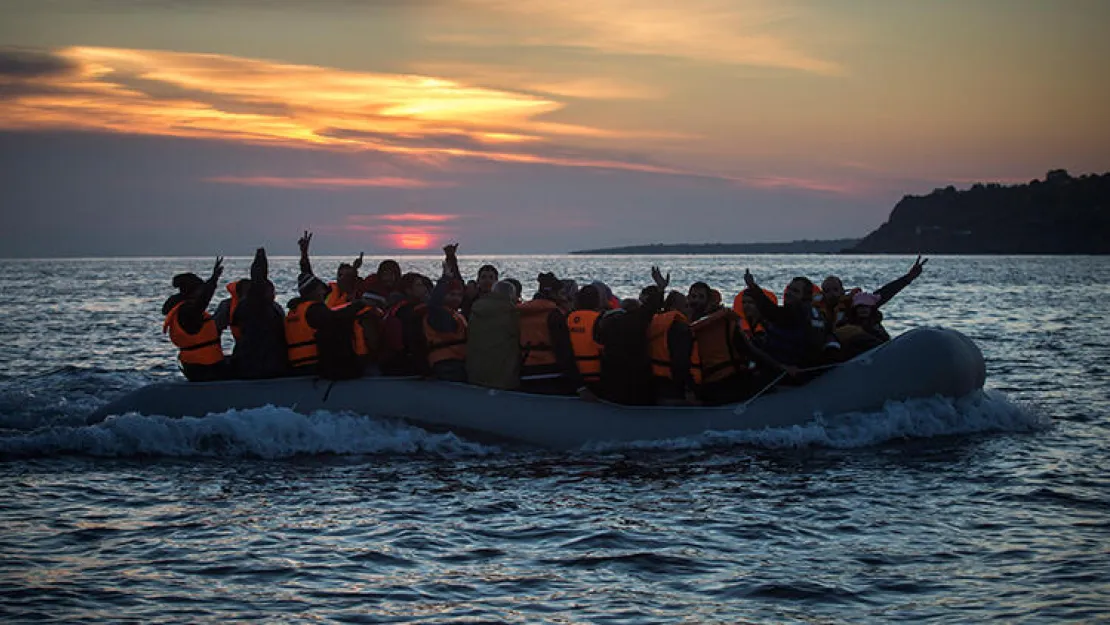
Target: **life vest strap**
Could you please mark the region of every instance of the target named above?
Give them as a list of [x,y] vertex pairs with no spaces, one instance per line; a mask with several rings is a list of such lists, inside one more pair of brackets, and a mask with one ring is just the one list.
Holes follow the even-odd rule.
[[575,355],[576,361],[581,362],[600,361],[602,357],[598,356],[579,356]]
[[295,367],[303,365],[314,364],[318,362],[318,356],[311,356],[295,359],[290,360],[289,363],[292,367]]
[[192,345],[178,348],[181,351],[191,351],[213,346],[219,346],[221,342],[217,339]]
[[293,349],[312,346],[316,345],[316,340],[311,340],[309,341],[305,341],[297,343],[288,344],[286,349]]

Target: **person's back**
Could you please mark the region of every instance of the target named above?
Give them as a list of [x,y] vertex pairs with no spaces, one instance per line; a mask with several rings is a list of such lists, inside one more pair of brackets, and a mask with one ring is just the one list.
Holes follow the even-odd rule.
[[316,340],[319,359],[317,370],[319,376],[326,379],[337,380],[357,378],[362,375],[363,365],[353,346],[354,320],[358,312],[366,305],[360,299],[335,311],[322,304],[310,307],[306,313],[308,324],[316,330]]
[[600,396],[609,401],[626,405],[654,405],[655,398],[649,349],[649,331],[655,312],[662,306],[662,297],[659,289],[645,290],[646,296],[644,303],[633,299],[625,310],[607,312],[598,320],[596,334],[598,342],[602,345]]
[[469,383],[486,387],[504,389],[514,389],[520,385],[520,336],[519,313],[515,304],[515,289],[509,282],[498,282],[489,294],[476,300],[471,307],[468,331],[466,369]]
[[246,379],[257,379],[283,376],[288,371],[287,350],[285,338],[285,313],[274,300],[273,284],[268,280],[268,266],[264,249],[259,248],[252,264],[251,280],[239,297],[230,313],[229,323],[236,333],[236,342],[231,358],[234,377]]

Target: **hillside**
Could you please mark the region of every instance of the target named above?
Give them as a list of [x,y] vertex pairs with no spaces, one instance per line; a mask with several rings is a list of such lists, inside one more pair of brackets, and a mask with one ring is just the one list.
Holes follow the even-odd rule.
[[888,220],[856,245],[847,247],[844,251],[854,253],[1010,254],[1110,254],[1110,174],[1071,177],[1065,170],[1048,171],[1044,181],[1035,180],[1023,185],[977,184],[966,190],[958,190],[951,186],[936,190],[925,196],[905,196],[893,209]]

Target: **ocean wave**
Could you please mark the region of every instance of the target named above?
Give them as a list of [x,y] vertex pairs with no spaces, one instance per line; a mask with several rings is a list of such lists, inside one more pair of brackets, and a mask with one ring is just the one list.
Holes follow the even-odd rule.
[[772,449],[819,447],[842,449],[868,447],[896,440],[966,435],[988,432],[1008,432],[1031,431],[1048,427],[1051,421],[1042,411],[1015,403],[998,391],[981,390],[959,399],[936,397],[887,402],[881,411],[823,416],[819,415],[808,424],[782,428],[768,428],[760,430],[712,431],[696,437],[626,443],[599,443],[586,446],[583,451],[608,452],[629,449],[685,450],[743,445]]
[[495,454],[499,449],[462,440],[450,433],[434,434],[399,422],[344,413],[319,412],[304,416],[290,409],[269,407],[229,411],[200,418],[193,417],[175,418],[129,414],[111,418],[99,424],[79,427],[54,426],[0,436],[0,458],[21,458],[76,454],[100,457],[235,457],[277,459],[306,455],[431,454],[446,456]]

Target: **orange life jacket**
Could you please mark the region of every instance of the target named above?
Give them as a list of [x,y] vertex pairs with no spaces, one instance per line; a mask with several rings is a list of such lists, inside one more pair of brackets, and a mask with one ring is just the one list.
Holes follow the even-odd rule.
[[739,321],[737,316],[732,310],[722,309],[693,323],[690,327],[694,337],[693,375],[696,383],[710,383],[722,380],[737,374],[739,357],[736,353],[733,338],[735,330]]
[[241,328],[234,323],[234,314],[240,302],[240,298],[238,292],[240,281],[229,283],[226,287],[230,295],[230,302],[228,320],[228,324],[234,339],[238,342],[241,336]]
[[287,313],[285,320],[285,335],[287,346],[287,355],[290,366],[295,368],[297,367],[313,365],[318,363],[318,352],[316,340],[316,331],[308,323],[306,316],[307,309],[311,306],[320,303],[315,301],[305,301],[299,303]]
[[673,379],[671,366],[672,365],[667,336],[672,325],[676,322],[688,323],[687,318],[680,312],[671,310],[654,315],[648,330],[648,341],[652,372],[653,376],[669,379]]
[[[749,337],[766,331],[764,324],[759,321],[753,329],[746,317],[743,307],[743,299],[744,291],[741,291],[734,299],[733,306],[733,310],[737,315],[739,319],[741,330]],[[778,299],[774,292],[768,289],[763,289],[764,293],[773,304],[778,304]]]
[[330,309],[334,310],[351,303],[351,299],[350,295],[342,292],[336,282],[330,282],[329,285],[330,290],[324,302]]
[[549,300],[540,299],[526,302],[518,305],[520,329],[520,347],[522,359],[521,378],[534,376],[553,377],[560,373],[557,360],[553,348],[548,323],[550,313],[557,310],[556,304]]
[[586,383],[600,383],[601,369],[601,355],[602,347],[594,339],[594,333],[595,325],[600,314],[596,311],[588,310],[579,310],[571,312],[568,316],[567,321],[571,344],[573,349],[578,370]]
[[370,318],[377,324],[378,340],[380,342],[381,323],[383,314],[380,309],[373,306],[365,306],[356,316],[354,321],[353,336],[352,338],[354,351],[360,357],[371,355],[369,346],[367,346],[366,335],[362,322]]
[[456,331],[447,333],[437,331],[430,326],[426,315],[423,320],[423,328],[428,350],[428,363],[430,367],[443,360],[452,360],[465,361],[466,357],[467,325],[465,317],[456,311],[450,311],[456,325]]
[[832,305],[826,305],[823,294],[815,296],[812,305],[822,316],[830,328],[834,328],[842,324],[846,317],[848,311],[851,307],[852,297],[857,293],[861,292],[861,289],[857,287],[850,290],[836,302]]
[[183,329],[178,321],[178,316],[181,306],[186,302],[180,302],[170,310],[165,319],[162,332],[168,333],[173,344],[179,348],[179,360],[182,364],[197,365],[213,365],[223,361],[224,357],[215,321],[207,312],[203,312],[203,322],[199,331],[195,334],[190,334]]

